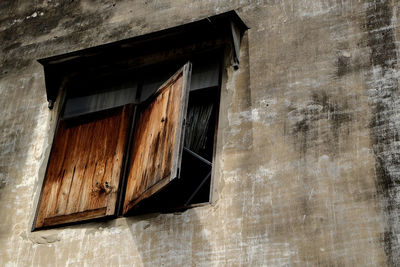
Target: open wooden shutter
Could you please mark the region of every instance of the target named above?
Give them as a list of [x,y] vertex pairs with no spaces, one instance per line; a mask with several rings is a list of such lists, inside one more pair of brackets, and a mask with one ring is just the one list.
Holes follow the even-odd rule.
[[124,106],[94,113],[75,118],[60,121],[55,138],[43,187],[35,227],[37,228],[97,218],[114,214],[119,186],[121,169],[126,145],[130,114],[132,106]]
[[179,176],[179,170],[183,145],[183,128],[187,107],[191,70],[191,63],[188,63],[161,86],[153,97],[151,102],[145,105],[141,111],[140,116],[136,125],[136,129],[132,151],[130,166],[124,203],[123,212],[125,214],[133,207],[142,200],[149,197],[163,188],[171,181]]

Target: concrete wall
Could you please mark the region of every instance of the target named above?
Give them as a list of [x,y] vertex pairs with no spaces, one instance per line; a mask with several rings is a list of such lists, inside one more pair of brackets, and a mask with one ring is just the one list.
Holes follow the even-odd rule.
[[[400,185],[400,104],[398,54],[400,5],[398,1],[330,1],[326,0],[238,1],[191,0],[102,1],[52,0],[29,1],[1,0],[0,8],[0,266],[63,266],[67,265],[106,266],[241,266],[382,266],[400,264]],[[245,34],[241,48],[241,66],[237,72],[230,65],[224,69],[213,204],[173,214],[155,214],[79,225],[31,233],[31,228],[54,129],[58,102],[53,112],[47,108],[43,70],[36,59],[94,46],[182,24],[232,9],[236,10],[251,29]]]

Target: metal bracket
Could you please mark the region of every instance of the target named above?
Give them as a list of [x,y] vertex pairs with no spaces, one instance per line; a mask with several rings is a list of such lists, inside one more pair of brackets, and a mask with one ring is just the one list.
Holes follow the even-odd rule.
[[53,109],[54,105],[54,101],[50,99],[49,101],[48,99],[48,107],[51,111]]
[[231,26],[231,30],[233,45],[234,50],[233,61],[234,61],[233,66],[236,71],[239,67],[240,46],[241,36],[240,29],[236,26],[234,22],[230,21]]
[[185,206],[189,205],[189,204],[191,201],[195,196],[201,188],[205,183],[211,176],[211,170],[207,175],[202,181],[196,189],[192,194],[187,201],[186,200]]
[[189,149],[185,147],[183,149],[190,154],[199,160],[207,164],[207,165],[212,166],[212,163],[206,159],[202,157],[196,153]]

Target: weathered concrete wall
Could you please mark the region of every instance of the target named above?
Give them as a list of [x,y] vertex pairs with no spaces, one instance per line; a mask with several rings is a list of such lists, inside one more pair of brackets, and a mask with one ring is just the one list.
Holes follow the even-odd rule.
[[[0,266],[97,265],[158,266],[216,265],[273,266],[380,266],[400,264],[400,147],[399,143],[400,107],[398,53],[400,5],[398,1],[327,1],[323,0],[241,1],[172,0],[166,1],[24,1],[2,0],[0,7]],[[182,24],[236,8],[250,28],[242,41],[240,70],[236,71],[230,66],[225,67],[222,95],[213,204],[174,214],[153,214],[36,232],[30,232],[54,128],[57,109],[51,111],[47,109],[43,71],[36,59],[102,44]]]

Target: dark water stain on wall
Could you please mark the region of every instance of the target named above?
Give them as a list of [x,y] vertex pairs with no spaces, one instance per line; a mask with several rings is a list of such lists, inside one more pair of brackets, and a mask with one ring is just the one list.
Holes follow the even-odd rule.
[[346,99],[340,100],[335,97],[329,96],[325,90],[317,91],[312,93],[306,107],[302,108],[296,108],[289,111],[289,121],[291,121],[291,134],[294,138],[295,147],[299,150],[303,158],[305,158],[308,150],[309,149],[314,146],[322,146],[325,148],[319,149],[322,153],[325,153],[335,155],[339,152],[339,138],[341,129],[343,125],[352,121],[352,115],[349,109]]
[[[86,30],[94,30],[100,25],[109,19],[113,11],[110,8],[100,13],[93,11],[83,11],[79,1],[63,1],[59,3],[51,2],[45,7],[33,5],[26,9],[24,13],[20,13],[18,6],[9,5],[7,17],[0,15],[0,20],[3,25],[2,30],[0,30],[0,49],[4,53],[0,60],[0,68],[9,72],[20,69],[29,65],[37,59],[37,49],[32,50],[32,46],[36,46],[51,45],[50,49],[59,45],[57,33],[65,31],[68,36],[68,41],[60,42],[65,46],[68,44],[80,44],[87,34]],[[50,35],[47,40],[38,43],[34,43],[37,38],[46,35]]]
[[366,28],[368,32],[368,44],[371,50],[371,63],[375,66],[381,66],[385,70],[389,68],[393,68],[395,66],[397,57],[396,52],[395,39],[392,24],[391,26],[392,14],[392,9],[390,1],[382,0],[383,1],[376,0],[371,2],[370,2],[366,12],[367,19]]
[[371,63],[371,72],[369,84],[370,94],[370,101],[372,108],[372,120],[370,124],[371,136],[375,160],[376,176],[376,183],[377,191],[383,201],[384,208],[387,224],[385,231],[382,237],[383,246],[387,255],[389,264],[397,267],[400,262],[400,245],[397,237],[400,233],[400,151],[399,138],[400,124],[397,117],[400,111],[400,99],[398,87],[398,80],[396,76],[397,60],[397,55],[394,30],[392,23],[393,9],[390,1],[373,1],[368,4],[366,12],[366,28],[368,35],[368,45],[371,51],[370,59]]
[[343,55],[339,55],[337,59],[337,76],[339,77],[343,76],[348,73],[350,72],[351,65],[350,64],[351,58],[348,56]]
[[[323,155],[328,155],[330,160],[336,160],[341,158],[341,149],[347,145],[348,135],[354,120],[355,120],[351,103],[346,97],[344,88],[338,87],[327,88],[322,86],[319,88],[315,88],[310,92],[305,101],[294,101],[287,110],[288,114],[286,125],[287,129],[286,133],[293,141],[293,145],[298,155],[298,159],[299,163],[297,167],[298,178],[301,182],[298,190],[304,190],[301,194],[297,193],[294,202],[296,206],[293,210],[295,210],[291,216],[298,219],[289,223],[280,229],[284,234],[289,229],[293,229],[293,227],[300,227],[304,235],[303,240],[304,247],[300,246],[299,253],[299,257],[305,262],[318,266],[339,266],[346,265],[340,259],[331,257],[326,255],[317,255],[309,252],[315,250],[319,250],[318,242],[323,239],[325,234],[328,216],[321,212],[317,199],[312,197],[314,190],[321,185],[321,181],[315,173],[316,164]],[[336,235],[334,239],[340,238],[340,235]],[[322,179],[329,179],[328,176]]]

